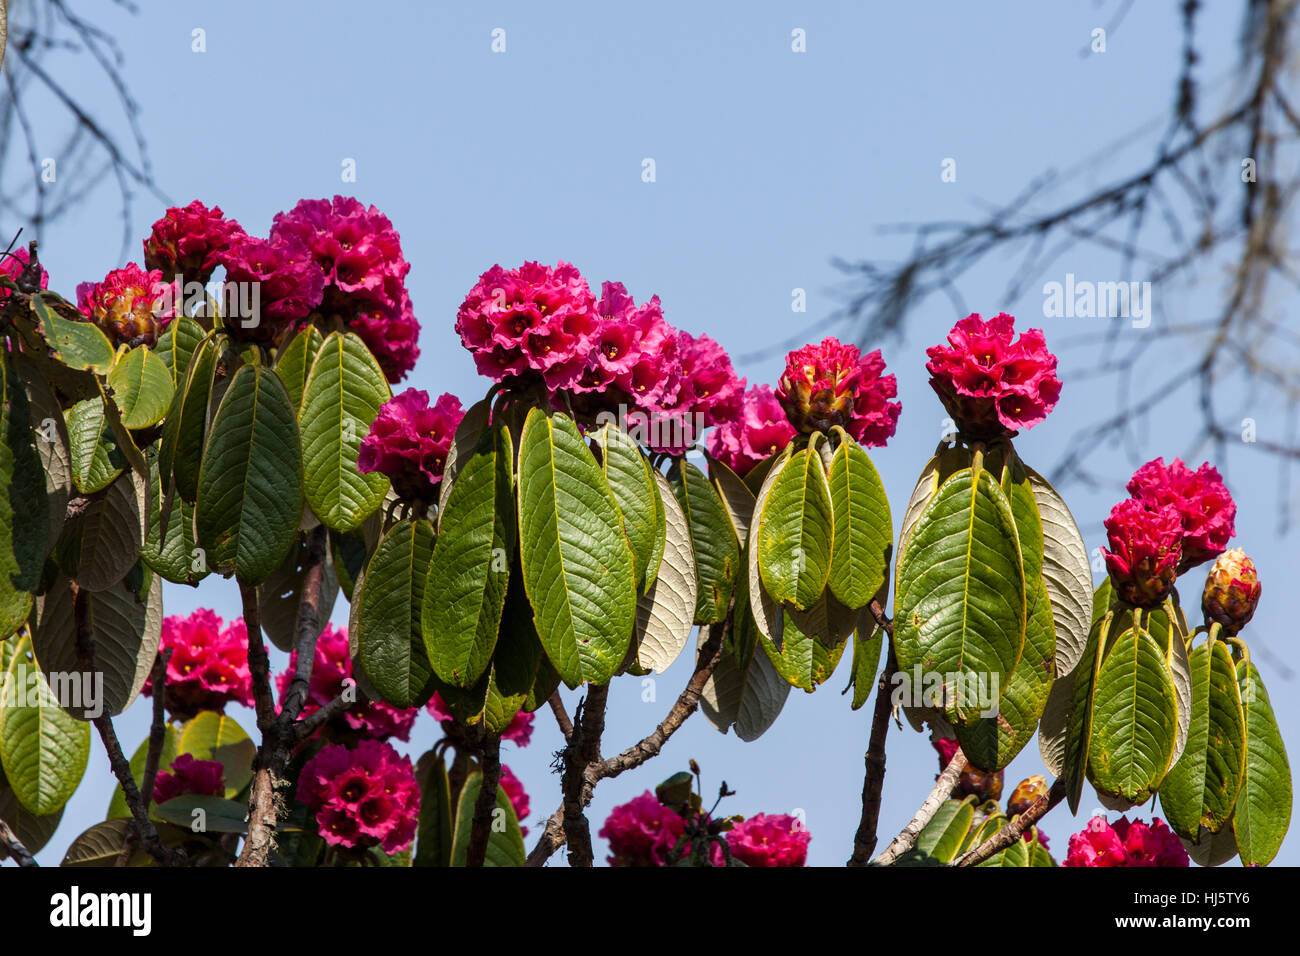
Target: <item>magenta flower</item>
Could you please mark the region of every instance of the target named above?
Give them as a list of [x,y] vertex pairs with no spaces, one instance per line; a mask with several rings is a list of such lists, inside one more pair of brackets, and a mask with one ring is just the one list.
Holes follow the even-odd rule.
[[530,799],[522,784],[508,766],[503,764],[501,768],[499,786],[506,794],[521,825],[521,833],[526,838],[530,829],[522,825],[522,821],[527,817],[530,811]]
[[115,347],[124,344],[132,347],[140,345],[154,347],[161,332],[174,317],[181,298],[179,289],[164,279],[163,272],[142,270],[135,262],[122,268],[113,270],[99,283],[80,283],[77,288],[78,308],[107,335]]
[[856,346],[842,344],[834,337],[828,337],[819,344],[806,346],[787,355],[786,368],[779,381],[775,394],[792,426],[800,433],[827,432],[837,424],[861,444],[870,447],[883,447],[895,432],[902,404],[888,401],[897,395],[896,377],[882,374],[886,365],[878,349],[864,356]]
[[[8,254],[0,253],[0,277],[4,277],[16,282],[20,275],[30,262],[28,250],[22,247],[16,247]],[[42,265],[40,271],[40,289],[48,289],[48,274]],[[0,288],[0,305],[4,302],[9,294],[8,290]]]
[[186,207],[169,207],[163,217],[154,223],[150,235],[143,243],[145,268],[159,271],[170,279],[179,273],[186,283],[196,281],[205,285],[220,262],[220,256],[233,245],[247,237],[245,231],[234,219],[226,219],[219,207],[208,208],[201,201],[195,200]]
[[664,866],[669,852],[684,833],[685,826],[680,816],[660,802],[648,789],[640,796],[612,809],[598,835],[609,842],[610,853],[606,860],[611,866],[628,867]]
[[751,867],[800,867],[805,865],[811,835],[798,818],[784,814],[759,814],[738,823],[725,835],[732,856]]
[[160,772],[157,776],[152,798],[154,803],[161,804],[176,797],[188,794],[218,796],[224,795],[224,766],[218,761],[199,760],[187,753],[181,754],[172,761],[169,772]]
[[315,814],[318,832],[324,841],[331,846],[359,849],[381,846],[385,853],[393,854],[408,848],[414,839],[420,802],[420,794],[409,759],[401,756],[389,744],[362,738],[352,750],[340,744],[328,744],[306,763],[299,778],[297,797]]
[[409,296],[404,288],[398,305],[391,309],[379,308],[358,313],[349,323],[350,327],[363,341],[373,354],[391,385],[399,382],[413,369],[420,354],[418,343],[420,327],[414,316]]
[[382,405],[360,447],[357,470],[362,473],[380,472],[389,477],[397,494],[405,500],[430,503],[436,501],[446,458],[457,428],[464,414],[458,398],[445,392],[430,409],[428,392],[409,387]]
[[721,461],[742,477],[760,462],[783,449],[796,434],[770,386],[759,385],[749,388],[743,395],[739,415],[722,423],[711,432],[706,442],[706,449],[712,457]]
[[1205,462],[1194,472],[1178,458],[1166,467],[1161,456],[1137,469],[1126,486],[1131,496],[1146,503],[1158,505],[1171,505],[1177,509],[1182,521],[1183,532],[1181,546],[1182,555],[1178,570],[1180,574],[1221,554],[1235,531],[1236,505],[1216,469]]
[[[501,735],[502,740],[514,743],[521,748],[528,746],[531,740],[535,715],[521,710],[517,712]],[[436,690],[426,707],[429,714],[440,722],[454,721],[454,716]]]
[[1047,349],[1042,330],[1028,329],[1015,341],[1014,317],[1001,312],[986,322],[976,313],[958,321],[948,336],[949,347],[940,345],[927,349],[930,382],[963,436],[973,440],[986,440],[1030,428],[1044,420],[1058,402],[1061,384],[1056,376],[1057,358]]
[[[307,698],[300,713],[300,720],[325,706],[353,685],[352,666],[347,629],[327,624],[318,638]],[[380,740],[395,737],[406,742],[418,713],[418,708],[398,708],[384,701],[372,701],[358,689],[353,689],[356,699],[329,729],[341,733],[355,732],[364,737]],[[277,677],[277,687],[282,704],[289,689],[297,664],[297,649],[290,652],[289,667]]]
[[732,420],[739,414],[746,381],[735,374],[730,358],[720,344],[707,335],[694,336],[678,330],[675,344],[681,369],[675,399],[661,401],[657,407],[650,410],[650,431],[646,443],[653,451],[681,455],[694,446],[703,429]]
[[1185,867],[1189,865],[1189,857],[1182,844],[1162,820],[1155,819],[1149,824],[1138,821],[1129,822],[1124,816],[1112,826],[1102,816],[1092,817],[1082,831],[1070,836],[1067,856],[1062,865],[1069,867]]
[[1130,498],[1118,503],[1104,523],[1111,550],[1102,550],[1112,584],[1122,599],[1136,606],[1152,607],[1161,603],[1173,587],[1181,554],[1180,547],[1183,526],[1178,510],[1172,505],[1157,505]]
[[307,317],[321,302],[325,279],[306,246],[291,238],[269,240],[246,236],[238,239],[217,258],[226,269],[226,284],[245,284],[256,291],[256,299],[242,289],[240,295],[226,298],[242,302],[256,301],[252,316],[226,316],[226,329],[239,340],[272,345],[291,324]]
[[[199,608],[188,617],[170,616],[163,619],[160,649],[173,651],[167,667],[164,701],[168,710],[178,719],[187,719],[204,710],[222,711],[230,701],[253,707],[252,681],[248,663],[248,637],[244,620],[238,617],[227,625],[211,609]],[[147,679],[141,693],[153,695],[151,679]]]

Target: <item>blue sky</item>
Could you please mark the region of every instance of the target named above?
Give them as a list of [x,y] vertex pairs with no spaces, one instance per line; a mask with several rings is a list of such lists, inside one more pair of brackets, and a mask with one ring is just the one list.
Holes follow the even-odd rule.
[[[451,3],[289,4],[144,0],[136,18],[104,3],[103,21],[121,40],[158,181],[173,203],[214,202],[256,234],[300,198],[351,194],[384,210],[401,233],[424,354],[407,384],[472,401],[487,388],[452,330],[456,308],[479,274],[494,263],[570,260],[593,282],[620,280],[641,300],[658,293],[673,325],[714,336],[737,357],[774,345],[806,326],[820,339],[844,281],[831,257],[901,259],[909,240],[879,230],[897,222],[971,218],[1015,196],[1046,169],[1068,170],[1103,150],[1110,165],[1073,183],[1080,192],[1150,156],[1152,123],[1166,111],[1179,55],[1176,4],[1136,4],[1101,54],[1081,56],[1093,29],[1109,22],[1114,4],[1017,2],[614,4]],[[812,834],[810,863],[836,865],[848,858],[857,821],[869,711],[850,712],[841,671],[813,695],[793,692],[777,725],[755,744],[718,734],[698,714],[646,768],[600,785],[590,813],[595,831],[610,809],[698,759],[710,790],[724,778],[739,793],[723,807],[739,813],[802,811]],[[1238,541],[1257,559],[1265,598],[1248,634],[1295,754],[1300,710],[1287,669],[1300,667],[1291,635],[1298,599],[1287,585],[1295,539],[1276,536],[1277,479],[1273,464],[1243,445],[1222,468],[1239,503]],[[939,436],[943,411],[927,385],[923,353],[961,316],[939,295],[911,315],[904,341],[874,342],[898,377],[903,410],[898,437],[874,455],[898,518],[918,472]],[[42,257],[60,291],[121,265],[114,193],[100,188],[82,210],[42,236]],[[1088,355],[1062,350],[1063,399],[1049,420],[1017,441],[1023,457],[1044,470],[1059,458],[1078,427],[1110,413],[1116,398],[1095,379],[1071,380]],[[1041,282],[1015,302],[1001,298],[1017,260],[994,257],[960,279],[960,292],[971,311],[1015,313],[1056,343],[1103,330],[1100,319],[1043,318]],[[909,729],[891,731],[881,841],[900,829],[932,786],[936,760],[927,740]],[[685,658],[657,681],[657,701],[644,703],[638,681],[614,683],[605,749],[621,749],[653,729],[691,673]],[[549,763],[562,738],[544,711],[531,747],[505,756],[532,796],[534,832],[559,799]],[[1092,456],[1112,485],[1064,490],[1091,549],[1105,541],[1101,522],[1136,463],[1108,446]],[[78,831],[101,818],[111,791],[108,765],[96,743],[87,779],[42,860],[54,863]],[[1202,12],[1204,76],[1219,77],[1234,64],[1237,5],[1217,4]],[[1163,416],[1144,438],[1146,457],[1180,455],[1193,439],[1197,412],[1190,403]],[[170,614],[210,605],[228,617],[239,613],[234,585],[209,580],[197,591],[169,585],[165,597]],[[1112,259],[1084,250],[1058,260],[1042,279],[1119,279]],[[84,96],[112,111],[110,96],[83,60],[56,54],[50,60]],[[1096,801],[1089,794],[1076,821],[1058,808],[1044,826],[1059,856]],[[117,722],[126,748],[146,734],[147,708],[139,703]],[[776,380],[780,356],[737,364],[751,382]],[[1007,788],[1042,766],[1032,744],[1007,770]],[[146,195],[133,204],[138,239],[163,207]],[[1281,411],[1254,410],[1260,433],[1281,437]],[[432,743],[437,727],[422,716],[409,750],[416,755]],[[1120,342],[1168,333],[1160,316],[1149,329],[1122,329]],[[1164,300],[1174,316],[1217,286]],[[1292,836],[1278,861],[1300,863],[1300,842]],[[941,162],[956,159],[957,182],[940,182]],[[807,314],[790,311],[795,288],[807,292]],[[206,30],[206,53],[191,52],[194,29]],[[806,32],[806,53],[790,50],[795,28]],[[505,53],[491,52],[495,28],[505,30]],[[339,179],[348,159],[356,161],[356,183]],[[642,182],[644,159],[655,160],[655,182]],[[1183,587],[1192,605],[1198,580]]]

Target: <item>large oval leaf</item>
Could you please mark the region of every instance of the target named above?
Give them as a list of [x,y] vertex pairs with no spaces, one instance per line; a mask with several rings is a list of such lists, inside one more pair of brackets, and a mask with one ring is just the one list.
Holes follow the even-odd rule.
[[700,470],[683,459],[676,459],[669,470],[668,481],[690,527],[696,566],[697,594],[694,621],[698,624],[718,623],[726,618],[739,565],[739,548],[728,512],[718,495]]
[[50,528],[44,468],[34,445],[33,424],[26,390],[6,352],[0,360],[0,390],[4,403],[0,413],[0,487],[5,490],[0,496],[0,628],[7,637],[27,618],[32,603],[32,594],[38,587],[47,551],[47,538]]
[[663,505],[656,493],[656,485],[650,465],[634,440],[615,424],[606,424],[599,429],[594,438],[601,451],[600,462],[608,484],[618,506],[623,528],[633,555],[635,577],[638,582],[645,582],[644,590],[649,588],[658,572],[658,565],[651,567],[651,559],[657,553],[662,556],[663,546],[660,540],[665,534],[662,512]]
[[160,337],[153,351],[163,362],[168,371],[173,390],[181,388],[184,382],[189,363],[194,353],[207,334],[204,328],[194,319],[187,316],[181,316],[170,322]]
[[[69,368],[90,371],[103,375],[110,371],[114,355],[113,345],[97,326],[78,315],[76,319],[60,315],[60,305],[69,306],[52,293],[31,296],[30,306],[38,321],[41,334],[53,355]],[[70,306],[66,311],[77,314]]]
[[[144,545],[140,552],[140,557],[150,569],[172,583],[195,585],[209,574],[205,556],[198,547],[194,534],[194,508],[173,489],[170,494],[164,495],[156,459],[151,462],[150,515]],[[264,602],[262,609],[264,619],[268,609]]]
[[1019,660],[1025,640],[1026,618],[1025,581],[1012,508],[993,476],[986,470],[963,469],[950,477],[929,502],[915,526],[897,570],[896,609],[894,639],[900,669],[906,672],[920,664],[925,674],[938,673],[944,685],[945,715],[952,724],[968,724],[978,719],[983,706],[967,692],[972,683],[1002,689]]
[[899,532],[896,560],[901,560],[916,523],[931,500],[945,481],[955,472],[971,465],[972,451],[958,445],[951,446],[941,441],[934,454],[924,466],[905,507]]
[[387,381],[377,362],[357,334],[333,332],[317,351],[303,394],[299,421],[302,437],[302,459],[306,474],[305,491],[308,504],[324,524],[341,532],[355,530],[382,503],[390,485],[387,477],[378,471],[362,475],[357,468],[360,445],[381,407],[391,396]]
[[[820,455],[810,443],[810,447],[794,453],[771,486],[761,510],[757,512],[758,534],[758,565],[764,590],[776,601],[789,604],[800,610],[809,609],[817,602],[826,586],[830,569],[833,528],[830,490]],[[869,592],[874,594],[878,584]]]
[[420,786],[421,796],[413,867],[450,867],[453,820],[449,779],[445,760],[428,751],[419,759],[416,770],[416,779]]
[[468,688],[484,673],[496,645],[516,541],[512,477],[513,450],[508,428],[497,426],[485,432],[477,449],[464,460],[440,518],[440,531],[427,570],[428,580],[422,590],[422,635],[429,662],[442,681]]
[[68,433],[72,477],[78,490],[85,494],[93,494],[108,486],[128,467],[128,463],[106,418],[106,412],[102,398],[92,398],[77,403],[65,412],[66,429]]
[[756,500],[756,493],[725,463],[706,455],[709,467],[708,474],[716,492],[724,504],[731,519],[738,541],[742,546],[747,540]]
[[258,585],[274,572],[296,540],[302,508],[302,462],[292,405],[279,378],[266,367],[242,365],[226,391],[214,419],[204,449],[195,514],[196,535],[211,568],[225,575],[233,574],[246,584]]
[[42,674],[32,653],[30,638],[23,637],[18,643],[8,665],[2,690],[4,705],[0,707],[0,762],[11,787],[25,809],[39,816],[55,813],[63,807],[79,785],[88,761],[90,745],[90,725],[74,718],[62,709]]
[[20,352],[10,355],[14,369],[26,387],[29,404],[29,413],[35,440],[35,447],[44,471],[49,521],[46,550],[53,547],[64,524],[67,506],[73,491],[71,453],[65,419],[57,398],[44,374],[37,365]]
[[781,606],[780,624],[773,641],[760,634],[760,642],[778,674],[792,685],[811,692],[832,675],[858,620],[858,612],[841,605],[830,592],[825,592],[808,611],[798,611],[787,606]]
[[851,608],[861,608],[867,604],[887,581],[893,540],[889,503],[881,480],[866,451],[848,435],[841,434],[840,443],[832,458],[828,478],[833,518],[833,540],[828,581],[829,590],[839,602]]
[[398,707],[413,707],[424,703],[432,695],[431,670],[421,630],[421,611],[424,605],[424,594],[435,544],[433,526],[425,519],[407,519],[396,524],[384,535],[369,562],[356,599],[355,629],[361,663],[369,682],[383,699]]
[[172,400],[174,388],[171,372],[164,361],[146,346],[138,346],[123,353],[114,366],[107,379],[113,401],[119,409],[123,425],[131,430],[150,427],[161,421]]
[[137,562],[145,543],[147,518],[150,508],[150,488],[148,482],[133,470],[120,476],[102,496],[91,501],[82,514],[69,522],[59,548],[61,567],[83,587],[93,591],[107,590],[118,585]]
[[1254,664],[1244,659],[1235,666],[1246,718],[1246,755],[1245,771],[1233,819],[1233,830],[1243,865],[1266,865],[1276,856],[1288,829],[1292,807],[1292,779],[1286,751],[1267,691]]
[[297,333],[279,352],[275,368],[295,409],[300,411],[307,381],[315,358],[324,342],[324,337],[315,325],[309,325]]
[[1172,760],[1177,730],[1177,708],[1174,685],[1161,649],[1147,629],[1129,626],[1106,652],[1095,681],[1093,723],[1088,752],[1088,778],[1100,793],[1118,796],[1137,805],[1143,803],[1162,782]]
[[618,508],[602,472],[572,421],[567,416],[530,410],[520,438],[518,489],[519,538],[524,582],[544,649],[562,678],[571,688],[584,681],[604,683],[615,673],[627,653],[635,620],[636,584],[632,555],[623,532]]
[[657,576],[647,593],[639,597],[633,643],[637,666],[642,670],[663,673],[675,661],[689,640],[697,598],[694,554],[688,522],[666,479],[654,470],[664,513],[665,545]]
[[205,338],[196,349],[186,370],[182,386],[178,386],[167,415],[159,447],[160,470],[164,479],[170,475],[174,477],[177,490],[184,500],[193,504],[197,496],[202,459],[209,422],[209,408],[219,349],[211,338]]
[[[34,814],[24,808],[0,770],[0,820],[4,820],[11,828],[25,848],[33,855],[39,852],[49,841],[57,829],[63,815],[62,809],[52,814],[42,816]],[[4,846],[0,844],[0,861],[8,858],[9,854]]]
[[1220,640],[1195,647],[1190,655],[1191,690],[1191,722],[1186,747],[1160,785],[1160,803],[1170,828],[1183,837],[1194,840],[1199,837],[1202,826],[1216,834],[1232,816],[1245,766],[1245,719],[1235,668],[1226,644]]
[[1049,483],[1032,469],[1025,467],[1037,504],[1043,531],[1043,579],[1051,602],[1056,639],[1056,673],[1065,676],[1073,671],[1083,653],[1091,623],[1092,578],[1087,549],[1077,525],[1067,506]]

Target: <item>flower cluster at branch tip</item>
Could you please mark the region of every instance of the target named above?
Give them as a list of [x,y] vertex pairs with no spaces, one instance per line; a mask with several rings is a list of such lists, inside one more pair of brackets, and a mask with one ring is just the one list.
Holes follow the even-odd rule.
[[[226,284],[258,290],[252,315],[227,315],[225,327],[232,336],[241,340],[269,346],[278,341],[292,324],[307,317],[321,301],[325,280],[306,247],[296,240],[272,240],[244,236],[220,255],[220,263],[226,267]],[[246,301],[241,293],[240,302]]]
[[221,762],[197,759],[190,754],[180,754],[172,762],[168,771],[160,772],[157,776],[152,797],[154,803],[161,804],[182,795],[193,794],[197,795],[220,796],[224,794],[224,768]]
[[459,400],[453,395],[445,393],[430,408],[428,392],[409,387],[383,404],[361,443],[358,460],[358,471],[362,473],[380,472],[389,477],[397,494],[404,500],[431,503],[437,500],[438,491],[450,446],[464,413]]
[[179,274],[185,281],[206,284],[221,261],[222,254],[247,236],[236,220],[226,219],[220,207],[209,208],[197,199],[187,206],[168,208],[164,216],[154,223],[149,237],[143,243],[145,268],[159,271],[169,278]]
[[[513,743],[522,748],[529,745],[533,733],[534,713],[522,711],[517,712],[501,735],[501,740]],[[455,719],[450,709],[436,691],[426,706],[428,713],[440,722],[451,721]]]
[[800,867],[805,865],[811,835],[798,817],[784,814],[759,814],[738,823],[725,834],[731,855],[750,867]]
[[901,403],[888,401],[897,395],[896,376],[883,374],[886,365],[878,349],[863,356],[857,346],[842,344],[833,336],[816,345],[807,345],[787,355],[785,370],[778,382],[775,394],[793,427],[800,433],[828,432],[837,424],[862,445],[882,448],[894,434],[901,409]]
[[[248,637],[244,619],[238,618],[226,625],[212,610],[200,608],[187,617],[169,616],[163,620],[159,651],[172,650],[167,666],[164,703],[175,718],[187,719],[204,710],[222,711],[230,701],[253,707],[252,681],[248,661]],[[153,690],[151,677],[143,687],[143,694],[152,695]]]
[[1162,457],[1148,462],[1137,470],[1126,486],[1132,497],[1150,505],[1170,505],[1178,511],[1182,524],[1181,559],[1177,569],[1180,574],[1221,554],[1235,532],[1236,506],[1218,471],[1206,462],[1193,471],[1178,458],[1166,466]]
[[985,441],[1032,427],[1043,421],[1056,405],[1062,384],[1056,375],[1057,357],[1047,349],[1042,330],[1028,328],[1015,340],[1014,318],[1003,312],[984,322],[978,313],[959,320],[948,335],[948,346],[938,345],[927,349],[930,382],[963,437],[972,441]]
[[772,388],[766,385],[757,385],[747,389],[742,398],[739,414],[710,431],[705,448],[711,456],[726,465],[739,476],[743,477],[756,465],[782,449],[796,434]]
[[1207,622],[1219,622],[1228,637],[1239,632],[1252,618],[1258,603],[1262,589],[1254,563],[1240,548],[1233,548],[1218,557],[1208,574],[1202,596],[1202,611]]
[[[318,637],[307,697],[300,713],[300,719],[315,712],[349,690],[355,697],[341,716],[322,729],[343,734],[354,732],[364,737],[380,740],[395,738],[407,741],[419,708],[398,708],[382,700],[372,701],[356,687],[352,674],[352,665],[347,629],[328,624]],[[298,660],[297,648],[290,652],[289,667],[277,677],[277,687],[282,706],[292,681]]]
[[514,388],[543,388],[556,408],[573,408],[578,415],[596,419],[603,412],[615,417],[622,413],[631,431],[652,450],[680,454],[692,447],[703,429],[732,419],[738,411],[745,380],[737,377],[727,354],[715,340],[674,329],[665,319],[657,296],[638,306],[622,283],[604,282],[599,302],[576,267],[562,261],[554,267],[530,261],[512,271],[496,265],[483,274],[459,307],[456,329],[482,375]]
[[[21,274],[30,263],[28,249],[21,247],[16,247],[7,255],[0,251],[0,277],[4,277],[16,282]],[[48,289],[48,273],[41,265],[39,287],[43,289]],[[0,287],[0,304],[9,296],[8,290]]]
[[506,794],[517,817],[521,824],[521,833],[524,837],[528,836],[529,828],[522,825],[522,821],[530,814],[530,799],[522,784],[508,766],[502,764],[499,785]]
[[391,383],[399,382],[412,370],[419,355],[418,340],[419,326],[415,319],[405,281],[410,268],[402,252],[399,235],[389,219],[373,206],[368,207],[352,197],[335,196],[332,200],[301,200],[292,210],[276,214],[270,233],[271,240],[301,243],[323,273],[324,288],[318,311],[327,319],[337,317],[363,339]]
[[[962,795],[974,795],[979,802],[999,800],[1004,784],[1004,772],[1000,770],[996,772],[986,772],[968,763],[959,777],[954,791]],[[946,768],[960,747],[959,743],[955,739],[939,737],[933,738],[931,742],[939,757],[940,773]]]
[[1161,819],[1153,819],[1150,824],[1122,817],[1111,826],[1102,815],[1091,819],[1081,832],[1070,836],[1067,856],[1062,865],[1069,867],[1185,867],[1189,865],[1189,857],[1181,842]]
[[297,798],[315,814],[318,831],[323,840],[330,846],[361,849],[378,846],[390,854],[405,850],[413,841],[418,819],[420,795],[409,759],[401,756],[389,744],[364,738],[352,749],[340,744],[327,744],[305,764],[298,781]]
[[1173,588],[1181,553],[1182,521],[1175,506],[1148,504],[1136,499],[1127,499],[1115,505],[1105,522],[1110,548],[1102,551],[1112,584],[1120,598],[1134,606],[1153,607],[1163,602]]
[[662,804],[654,794],[648,791],[611,811],[598,835],[609,842],[610,853],[606,860],[611,866],[622,867],[666,866],[668,854],[684,833],[685,825],[679,814]]
[[77,306],[84,315],[104,332],[116,348],[120,345],[152,347],[176,313],[176,306],[181,300],[180,290],[175,287],[174,282],[165,281],[163,273],[157,270],[145,271],[133,262],[122,268],[110,271],[100,283],[80,283],[77,288]]

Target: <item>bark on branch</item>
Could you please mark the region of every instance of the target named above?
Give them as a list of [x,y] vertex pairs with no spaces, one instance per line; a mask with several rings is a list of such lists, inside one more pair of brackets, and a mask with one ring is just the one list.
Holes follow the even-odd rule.
[[889,865],[914,847],[920,834],[931,821],[939,809],[949,798],[967,764],[967,759],[959,748],[937,779],[935,786],[912,819],[881,854],[871,861],[872,865]]
[[1067,788],[1064,778],[1057,778],[1047,793],[1041,796],[1022,813],[1018,815],[995,834],[957,860],[954,865],[960,867],[973,866],[989,858],[1022,838],[1025,831],[1065,799]]
[[864,760],[865,768],[860,822],[854,838],[854,850],[848,866],[867,866],[874,852],[878,841],[877,831],[886,763],[885,748],[892,709],[890,690],[898,666],[893,646],[893,632],[892,623],[877,600],[873,600],[869,606],[876,623],[889,637],[886,667],[879,677],[868,747]]

